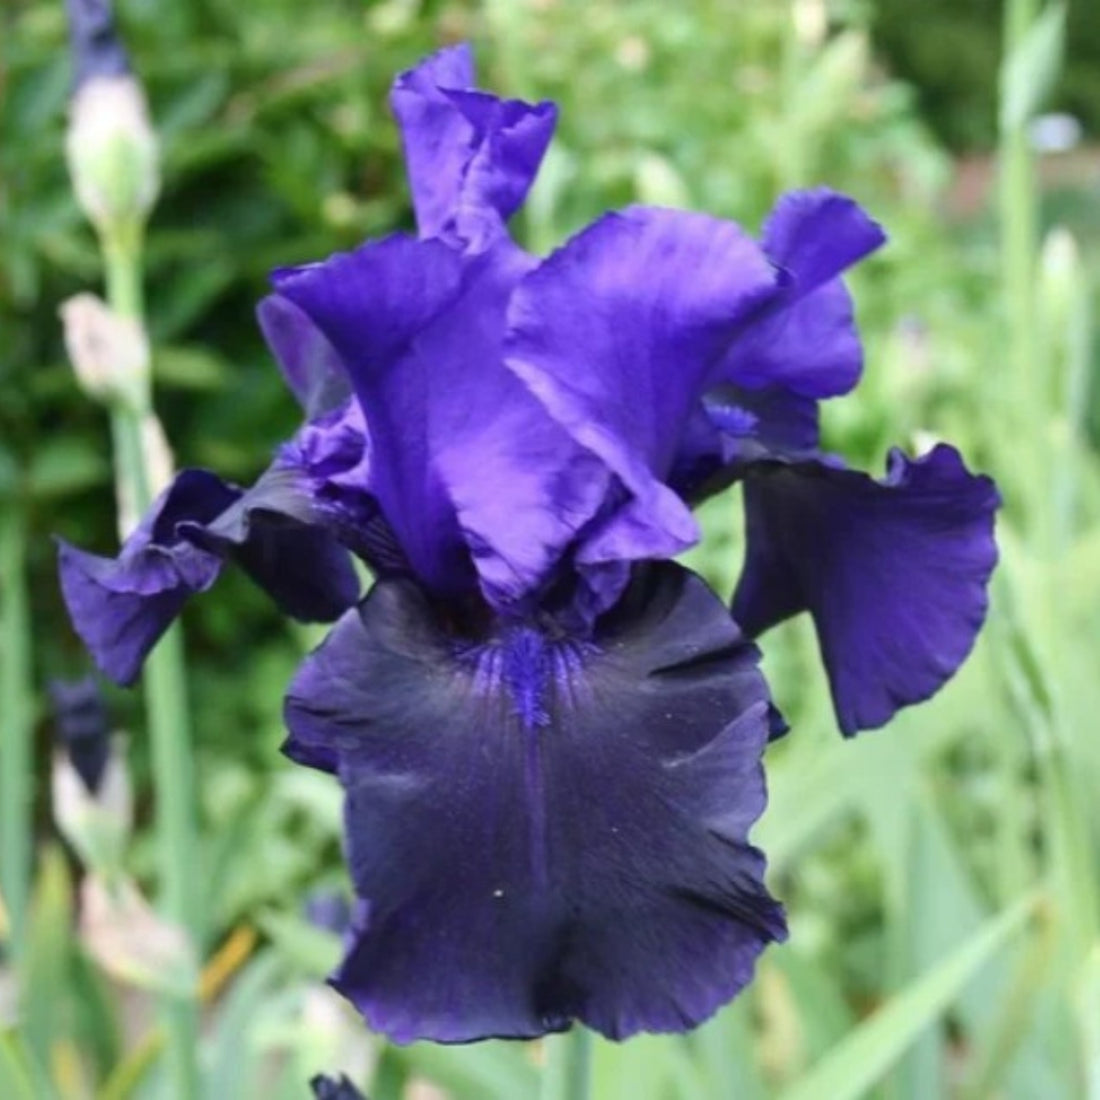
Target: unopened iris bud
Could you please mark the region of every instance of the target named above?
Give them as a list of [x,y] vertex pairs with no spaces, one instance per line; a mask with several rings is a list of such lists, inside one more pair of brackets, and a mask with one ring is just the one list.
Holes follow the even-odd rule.
[[59,311],[63,324],[65,345],[80,387],[93,398],[106,401],[125,400],[144,404],[143,396],[148,386],[150,355],[148,338],[139,323],[112,310],[98,297],[89,293],[81,293],[65,301]]
[[350,1082],[346,1076],[341,1076],[338,1080],[322,1075],[317,1075],[310,1082],[315,1100],[366,1100],[361,1092]]
[[59,829],[87,866],[110,876],[120,866],[132,819],[132,797],[129,777],[124,758],[117,744],[112,744],[110,720],[97,684],[91,676],[75,682],[54,681],[49,688],[55,712],[56,737],[61,747],[55,752],[52,773],[52,797],[55,820]]
[[130,70],[128,58],[116,32],[109,0],[67,0],[74,73],[74,85],[66,147],[71,177],[81,208],[102,233],[116,231],[122,226],[143,221],[152,206],[159,188],[157,139],[150,125],[143,90]]

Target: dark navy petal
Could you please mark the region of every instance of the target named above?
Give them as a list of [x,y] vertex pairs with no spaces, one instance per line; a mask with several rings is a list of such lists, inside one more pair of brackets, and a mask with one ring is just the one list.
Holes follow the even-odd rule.
[[528,1037],[566,1028],[575,1019],[614,1039],[640,1031],[682,1031],[700,1022],[745,987],[762,947],[786,934],[782,911],[762,886],[763,858],[746,840],[766,801],[760,757],[767,739],[769,706],[754,647],[743,642],[727,611],[698,578],[675,565],[645,567],[587,642],[563,636],[548,622],[492,626],[473,637],[410,582],[382,581],[301,667],[285,706],[292,757],[334,764],[346,791],[347,852],[359,904],[349,952],[331,981],[357,1006],[372,1027],[401,1042],[424,1038],[456,1043],[494,1036]]
[[639,208],[603,217],[567,243],[522,280],[511,300],[507,363],[578,443],[604,461],[629,492],[618,513],[588,535],[577,559],[589,563],[673,556],[693,543],[699,533],[685,504],[665,483],[675,463],[678,446],[721,355],[738,326],[763,300],[775,294],[775,274],[756,244],[734,224],[696,213]]
[[98,792],[109,759],[112,724],[101,689],[95,677],[90,675],[78,680],[52,680],[47,687],[53,710],[57,739],[65,748],[70,762],[92,796]]
[[223,559],[231,558],[292,617],[304,621],[332,622],[359,597],[359,582],[346,550],[323,524],[325,520],[299,470],[277,464],[211,522],[184,520],[175,528],[180,537]]
[[502,234],[506,220],[523,204],[556,125],[556,107],[548,102],[532,105],[518,101],[507,101],[476,90],[472,52],[464,43],[438,52],[396,79],[391,94],[391,105],[400,126],[420,236],[439,237],[480,250]]
[[347,400],[351,392],[351,383],[334,348],[303,311],[281,295],[273,294],[263,299],[257,307],[257,318],[265,339],[281,368],[288,385],[310,420],[335,410]]
[[311,1079],[310,1084],[315,1100],[366,1100],[362,1093],[343,1074],[338,1080],[322,1075],[318,1075]]
[[993,534],[999,496],[990,478],[969,474],[955,449],[941,444],[926,456],[911,461],[896,450],[890,454],[887,476],[883,481],[818,460],[785,465],[770,463],[750,468],[745,480],[747,535],[746,562],[733,602],[733,615],[751,636],[800,611],[809,609],[816,626],[841,728],[846,735],[885,724],[900,707],[928,698],[948,680],[969,653],[987,610],[987,584],[997,557]]
[[747,326],[730,348],[719,373],[726,380],[750,391],[776,385],[803,396],[820,399],[848,392],[857,383],[862,367],[862,347],[854,322],[851,298],[838,276],[885,242],[884,232],[850,199],[825,189],[789,193],[780,199],[765,225],[762,244],[769,258],[782,270],[786,283],[783,293],[764,310],[754,324]]

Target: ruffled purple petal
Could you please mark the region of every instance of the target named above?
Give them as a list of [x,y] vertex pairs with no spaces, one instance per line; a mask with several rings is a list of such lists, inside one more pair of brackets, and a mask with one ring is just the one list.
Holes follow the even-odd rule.
[[359,581],[346,551],[327,528],[317,525],[324,521],[298,470],[275,464],[259,481],[212,521],[205,523],[187,519],[176,526],[178,536],[210,553],[235,562],[272,597],[283,612],[300,621],[329,622],[339,617],[359,596]]
[[[505,239],[480,255],[460,255],[438,243],[401,239],[368,247],[279,281],[283,293],[300,303],[332,340],[347,364],[368,423],[371,454],[370,488],[418,578],[434,591],[451,595],[469,590],[477,574],[486,597],[498,607],[521,602],[544,582],[580,529],[597,513],[608,491],[610,475],[604,463],[575,443],[501,361],[507,306],[515,285],[536,262]],[[382,288],[393,283],[412,288],[409,300],[387,299]]]
[[372,1027],[401,1042],[422,1038],[458,1043],[493,1036],[529,1037],[565,1028],[575,1019],[614,1039],[640,1031],[684,1031],[707,1017],[749,982],[755,959],[767,943],[786,935],[782,911],[762,886],[763,860],[746,835],[766,803],[760,757],[768,736],[768,696],[753,647],[744,643],[725,609],[697,577],[669,563],[644,570],[588,642],[563,637],[542,623],[496,625],[476,638],[461,636],[414,584],[380,582],[299,670],[285,707],[292,757],[335,766],[346,790],[347,851],[360,904],[350,949],[332,981],[359,1009]]
[[303,310],[332,343],[347,369],[365,416],[371,451],[370,489],[416,575],[433,590],[449,594],[469,588],[473,575],[453,505],[435,467],[431,443],[430,406],[448,394],[447,379],[439,376],[438,364],[414,353],[413,346],[432,320],[454,304],[462,294],[465,262],[460,254],[438,241],[420,241],[398,235],[334,256],[322,263],[275,273],[277,291]]
[[805,397],[820,399],[848,392],[856,383],[862,370],[862,347],[854,322],[851,298],[838,276],[885,242],[884,232],[850,199],[825,189],[789,193],[780,199],[765,225],[762,244],[769,258],[782,270],[786,283],[783,293],[732,344],[719,372],[722,378],[749,391],[776,385]]
[[277,294],[272,294],[263,299],[257,307],[257,318],[266,342],[277,360],[289,387],[310,420],[335,410],[347,400],[351,392],[350,382],[336,351],[303,311],[287,299]]
[[479,252],[503,233],[506,220],[520,207],[533,181],[556,125],[556,107],[549,101],[535,105],[502,99],[476,90],[472,52],[467,44],[441,50],[395,80],[390,104],[401,128],[410,183],[421,237],[440,237]]
[[733,600],[733,617],[753,636],[799,611],[809,610],[815,623],[841,728],[846,735],[885,724],[899,708],[929,697],[951,677],[970,651],[987,610],[987,583],[998,557],[992,531],[1000,496],[990,478],[969,474],[955,449],[943,444],[914,461],[893,450],[883,481],[821,461],[760,465],[749,470],[745,482],[748,544],[744,569]]
[[247,492],[203,470],[184,470],[160,497],[114,559],[87,553],[59,540],[59,562],[62,591],[75,628],[104,674],[119,684],[133,684],[146,657],[191,596],[212,586],[227,558],[236,561],[291,616],[306,620],[332,621],[357,600],[359,584],[347,554],[329,532],[314,527],[320,520],[298,471],[275,467]]
[[128,685],[135,681],[145,658],[192,594],[209,588],[217,578],[222,564],[218,556],[176,538],[175,525],[186,517],[201,522],[213,520],[238,499],[240,493],[206,471],[190,470],[181,472],[126,541],[117,559],[90,554],[58,539],[61,588],[76,632],[83,639],[102,673],[119,684]]
[[740,323],[775,290],[774,272],[755,243],[735,225],[695,213],[639,208],[605,216],[575,237],[522,280],[512,298],[506,362],[578,444],[599,457],[621,481],[630,495],[621,508],[587,535],[577,560],[588,563],[673,556],[697,540],[697,529],[685,504],[665,483],[675,463],[678,447],[719,358]]

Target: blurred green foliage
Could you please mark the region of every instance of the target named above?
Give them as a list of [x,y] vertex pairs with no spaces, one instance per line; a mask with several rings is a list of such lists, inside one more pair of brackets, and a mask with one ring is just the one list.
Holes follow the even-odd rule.
[[[1096,452],[1079,442],[1089,390],[1088,304],[1095,239],[1081,239],[1082,260],[1053,251],[1039,272],[1040,404],[1021,409],[1006,392],[1007,318],[998,285],[1001,257],[991,217],[952,222],[943,210],[954,167],[928,123],[964,143],[989,137],[977,115],[995,117],[996,5],[949,5],[955,15],[981,10],[980,25],[947,33],[892,0],[864,3],[613,0],[315,0],[307,7],[289,0],[119,0],[119,18],[164,143],[164,191],[149,232],[148,281],[159,407],[180,465],[205,465],[247,483],[298,419],[251,317],[272,266],[310,260],[411,222],[397,138],[384,101],[391,76],[443,41],[472,38],[487,87],[562,104],[560,132],[517,230],[530,247],[544,252],[606,208],[638,200],[700,208],[756,226],[781,189],[824,182],[854,195],[890,230],[891,245],[852,278],[869,357],[860,391],[827,408],[827,442],[855,462],[880,469],[885,447],[943,435],[1005,485],[1004,557],[988,638],[941,698],[851,745],[839,742],[808,623],[786,624],[767,645],[768,674],[795,732],[768,754],[772,801],[758,834],[791,917],[791,944],[768,952],[751,993],[687,1040],[648,1039],[596,1049],[596,1100],[713,1100],[876,1095],[888,1100],[1085,1095],[1088,1005],[1100,1015],[1100,947],[1087,923],[1075,948],[1065,932],[1075,909],[1058,869],[1098,860],[1096,817],[1074,835],[1058,767],[1089,791],[1100,781],[1100,752],[1087,739],[1100,704],[1096,675],[1100,545]],[[337,945],[302,922],[300,900],[317,884],[341,886],[338,794],[331,780],[281,763],[281,693],[314,633],[286,626],[248,584],[230,573],[185,615],[201,773],[204,867],[195,884],[207,900],[217,945],[237,926],[257,927],[261,945],[210,1012],[206,1058],[210,1097],[302,1097],[308,1075],[360,1057],[375,1100],[396,1100],[417,1076],[443,1083],[458,1100],[534,1096],[537,1053],[522,1046],[378,1049],[317,990]],[[106,419],[77,389],[61,347],[58,302],[99,280],[98,251],[70,196],[61,149],[68,78],[62,5],[51,0],[14,0],[0,17],[0,501],[26,514],[38,682],[86,668],[56,592],[51,532],[105,552],[116,544]],[[157,1096],[156,1050],[120,1006],[130,1002],[72,940],[73,869],[54,853],[41,861],[27,984],[37,992],[23,1034],[0,1034],[0,1096],[102,1097]],[[902,73],[924,74],[901,57],[953,43],[953,72],[976,96],[955,131],[944,83],[900,84],[872,48],[872,32]],[[693,561],[723,593],[731,589],[739,562],[736,506],[726,498],[707,507],[708,549]],[[131,695],[112,696],[132,740],[138,792],[147,790],[140,712]],[[146,885],[156,878],[143,797],[130,868]],[[1047,206],[1097,232],[1095,189]],[[996,916],[1054,877],[1053,899]],[[1060,95],[1085,97],[1086,77],[1073,67]],[[1071,36],[1100,34],[1078,6]],[[48,721],[40,703],[39,759],[45,777]],[[45,780],[39,790],[40,833],[50,833]]]

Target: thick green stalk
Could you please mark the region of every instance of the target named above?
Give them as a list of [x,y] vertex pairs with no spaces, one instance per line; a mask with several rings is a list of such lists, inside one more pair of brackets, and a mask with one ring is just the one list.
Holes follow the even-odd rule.
[[547,1038],[547,1062],[542,1077],[540,1100],[589,1100],[590,1092],[592,1034],[578,1025],[565,1034]]
[[[202,941],[198,901],[201,883],[194,816],[194,774],[182,639],[177,626],[170,629],[149,656],[145,666],[144,689],[154,777],[163,912],[186,932],[192,947],[197,954]],[[114,401],[111,414],[119,498],[128,504],[134,516],[142,515],[152,503],[153,492],[142,434],[142,421],[151,411],[149,384],[143,380],[125,398]],[[191,1100],[198,1095],[198,1009],[196,984],[193,998],[168,997],[165,1005],[169,1064],[174,1100]],[[141,232],[138,226],[132,226],[103,239],[108,299],[115,312],[142,321],[143,310],[141,287]]]
[[32,765],[32,705],[30,621],[26,579],[26,535],[24,517],[20,504],[11,501],[0,518],[0,702],[0,887],[12,925],[11,941],[18,957],[28,898],[31,867],[33,782]]

